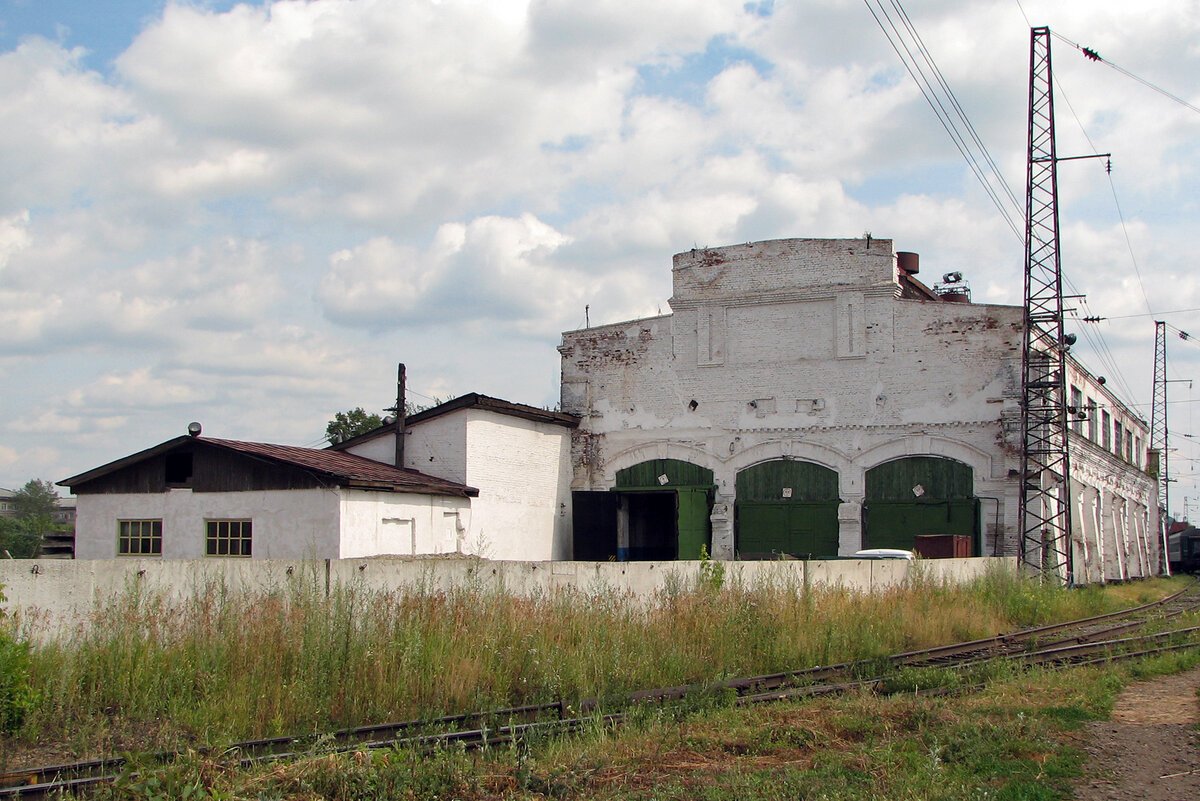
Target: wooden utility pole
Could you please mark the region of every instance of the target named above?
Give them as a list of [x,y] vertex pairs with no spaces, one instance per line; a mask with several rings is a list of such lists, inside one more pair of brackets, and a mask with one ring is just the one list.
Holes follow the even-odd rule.
[[406,424],[406,368],[404,363],[399,363],[398,367],[397,390],[397,396],[395,409],[396,419],[395,442],[395,467],[404,468],[404,459]]

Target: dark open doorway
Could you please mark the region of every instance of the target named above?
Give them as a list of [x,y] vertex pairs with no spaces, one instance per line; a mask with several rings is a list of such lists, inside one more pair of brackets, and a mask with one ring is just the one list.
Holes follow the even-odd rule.
[[619,551],[618,559],[622,561],[656,561],[676,559],[678,554],[676,518],[677,514],[677,495],[675,491],[665,492],[636,492],[620,493],[628,516],[628,547]]

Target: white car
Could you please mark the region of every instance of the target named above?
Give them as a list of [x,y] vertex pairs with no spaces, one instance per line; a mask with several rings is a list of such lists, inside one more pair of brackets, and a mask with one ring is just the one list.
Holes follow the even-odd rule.
[[911,551],[899,549],[883,548],[870,549],[860,550],[855,553],[852,558],[865,559],[896,559],[913,560],[916,555]]

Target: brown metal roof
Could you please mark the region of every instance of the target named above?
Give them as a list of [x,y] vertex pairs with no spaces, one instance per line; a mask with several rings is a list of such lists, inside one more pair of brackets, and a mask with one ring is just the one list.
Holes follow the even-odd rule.
[[406,423],[412,424],[460,409],[477,408],[515,417],[560,425],[570,428],[579,426],[579,417],[566,413],[552,411],[524,404],[515,403],[475,393],[470,393],[407,417]]
[[477,489],[428,475],[412,469],[399,468],[349,453],[332,450],[205,438],[201,441],[244,453],[260,456],[295,466],[324,473],[335,478],[344,479],[350,486],[371,485],[385,485],[379,488],[397,491],[413,491],[440,494],[477,496]]
[[940,297],[919,280],[912,275],[901,271],[899,277],[900,293],[900,297],[908,299],[933,300],[940,300]]
[[478,489],[425,474],[415,470],[399,468],[349,453],[331,450],[200,437],[181,436],[149,449],[59,482],[61,486],[74,487],[189,443],[231,451],[282,465],[287,465],[320,475],[332,483],[350,488],[470,497],[478,496]]

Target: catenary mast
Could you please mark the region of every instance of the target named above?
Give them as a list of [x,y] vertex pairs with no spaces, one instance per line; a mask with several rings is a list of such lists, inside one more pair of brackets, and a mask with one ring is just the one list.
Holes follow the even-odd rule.
[[1019,524],[1021,528],[1020,556],[1023,567],[1047,580],[1070,585],[1073,581],[1070,536],[1070,472],[1068,446],[1062,279],[1059,249],[1059,221],[1057,195],[1057,157],[1055,140],[1050,32],[1046,26],[1031,29],[1031,39],[1024,288],[1025,332],[1022,353],[1021,455]]

